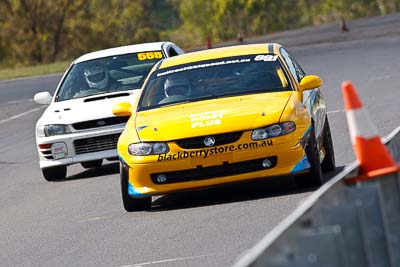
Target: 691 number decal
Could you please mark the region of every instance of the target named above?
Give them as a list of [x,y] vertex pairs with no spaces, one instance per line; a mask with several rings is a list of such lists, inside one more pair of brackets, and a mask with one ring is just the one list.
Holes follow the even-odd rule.
[[160,51],[155,51],[153,52],[148,52],[138,53],[137,55],[139,60],[145,60],[158,59],[162,59],[163,57],[162,52]]
[[257,55],[254,59],[254,61],[276,61],[278,57],[277,55]]

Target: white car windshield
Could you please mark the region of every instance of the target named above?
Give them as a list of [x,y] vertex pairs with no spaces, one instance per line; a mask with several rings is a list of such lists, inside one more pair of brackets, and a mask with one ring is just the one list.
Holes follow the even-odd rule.
[[[112,92],[129,90],[140,89],[147,75],[155,63],[164,57],[161,51],[153,51],[151,52],[145,52],[120,55],[113,56],[86,61],[75,64],[70,68],[67,74],[64,78],[56,95],[56,101],[62,101],[71,99]],[[143,54],[151,54],[153,57],[143,57]]]
[[249,94],[276,92],[293,90],[289,81],[282,67],[277,55],[262,54],[260,55],[250,55],[225,58],[196,62],[160,69],[153,73],[151,75],[144,87],[138,107],[138,111],[151,109],[163,106],[217,98]]

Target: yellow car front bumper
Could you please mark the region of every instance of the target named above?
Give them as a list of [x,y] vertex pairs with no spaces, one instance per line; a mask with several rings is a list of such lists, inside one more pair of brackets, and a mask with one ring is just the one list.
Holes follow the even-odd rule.
[[215,185],[269,177],[302,173],[309,169],[309,164],[303,148],[299,139],[293,140],[289,136],[285,136],[257,142],[251,141],[248,134],[244,134],[239,141],[228,145],[204,149],[194,149],[182,150],[174,144],[170,144],[171,151],[167,154],[142,157],[131,156],[126,159],[121,158],[128,174],[128,193],[133,197],[140,197],[152,195],[159,195],[179,191],[207,187]]

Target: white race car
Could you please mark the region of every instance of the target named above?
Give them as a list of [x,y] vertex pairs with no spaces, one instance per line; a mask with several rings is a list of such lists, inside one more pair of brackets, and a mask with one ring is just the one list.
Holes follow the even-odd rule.
[[67,70],[61,79],[53,96],[47,91],[35,94],[34,101],[39,104],[49,105],[37,122],[36,127],[36,139],[39,157],[39,162],[44,178],[48,181],[66,178],[67,166],[79,162],[85,168],[91,168],[101,166],[103,159],[117,160],[117,142],[120,134],[123,130],[129,117],[115,117],[111,111],[114,105],[123,101],[134,103],[138,92],[153,65],[161,59],[184,53],[178,46],[170,42],[156,42],[118,47],[94,52],[83,55],[75,60]]

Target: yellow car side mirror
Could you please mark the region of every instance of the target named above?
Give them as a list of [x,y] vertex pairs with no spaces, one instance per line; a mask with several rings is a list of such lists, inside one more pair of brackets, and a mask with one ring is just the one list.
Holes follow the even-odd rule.
[[320,77],[315,75],[308,75],[304,77],[303,77],[300,83],[300,91],[304,91],[313,89],[321,87],[323,82],[322,81]]
[[117,104],[112,108],[112,113],[117,116],[130,116],[132,113],[132,107],[130,103],[126,102],[122,102]]

